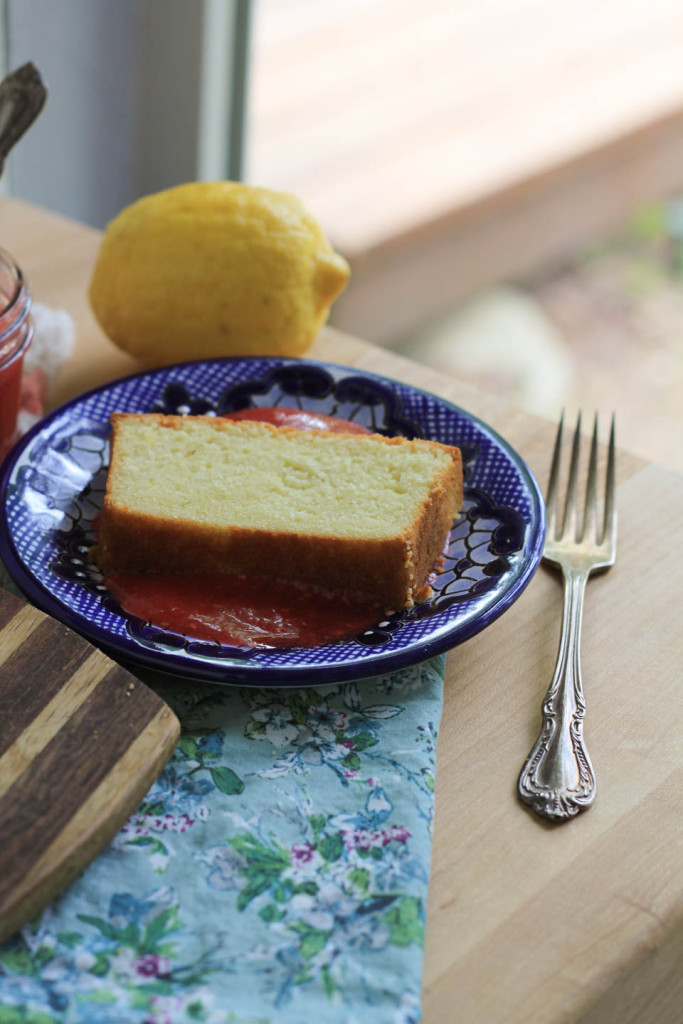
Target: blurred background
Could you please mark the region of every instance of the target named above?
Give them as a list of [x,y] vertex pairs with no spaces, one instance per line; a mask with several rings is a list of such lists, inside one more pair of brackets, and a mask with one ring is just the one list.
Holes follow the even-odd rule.
[[98,227],[138,196],[184,181],[232,178],[293,192],[302,199],[352,266],[351,284],[332,310],[333,325],[418,359],[554,419],[561,407],[617,412],[621,445],[683,471],[683,198],[683,0],[463,0],[81,0],[0,0],[1,56],[5,71],[32,59],[44,74],[51,94],[44,113],[10,159],[3,190]]

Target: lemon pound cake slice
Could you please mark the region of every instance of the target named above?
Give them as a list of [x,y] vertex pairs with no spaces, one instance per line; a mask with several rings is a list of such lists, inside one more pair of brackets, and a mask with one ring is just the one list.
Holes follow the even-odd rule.
[[111,461],[94,559],[105,575],[120,573],[221,572],[273,577],[299,584],[372,597],[387,610],[408,607],[423,596],[427,578],[442,553],[451,523],[462,503],[462,469],[459,449],[435,442],[292,429],[259,422],[208,417],[147,414],[114,414]]

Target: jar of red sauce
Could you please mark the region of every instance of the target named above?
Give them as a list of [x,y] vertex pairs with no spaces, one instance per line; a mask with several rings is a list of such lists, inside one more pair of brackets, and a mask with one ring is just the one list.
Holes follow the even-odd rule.
[[24,356],[33,339],[33,324],[31,316],[31,296],[21,271],[8,254],[0,248],[0,462],[17,439],[17,423]]

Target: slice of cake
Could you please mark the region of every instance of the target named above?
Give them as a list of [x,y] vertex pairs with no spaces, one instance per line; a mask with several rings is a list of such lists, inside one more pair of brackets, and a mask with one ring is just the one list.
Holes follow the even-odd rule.
[[223,572],[272,577],[297,583],[371,596],[388,609],[404,608],[420,598],[428,576],[440,557],[453,519],[463,502],[460,450],[436,442],[277,428],[265,423],[193,416],[114,414],[111,461],[94,559],[103,573]]

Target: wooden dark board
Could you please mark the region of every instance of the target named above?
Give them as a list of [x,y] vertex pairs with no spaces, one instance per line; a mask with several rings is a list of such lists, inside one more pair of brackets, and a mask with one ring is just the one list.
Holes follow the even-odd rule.
[[71,630],[0,589],[0,942],[9,936],[54,897],[86,867],[132,813],[173,752],[179,733],[179,722],[165,703],[146,686]]

